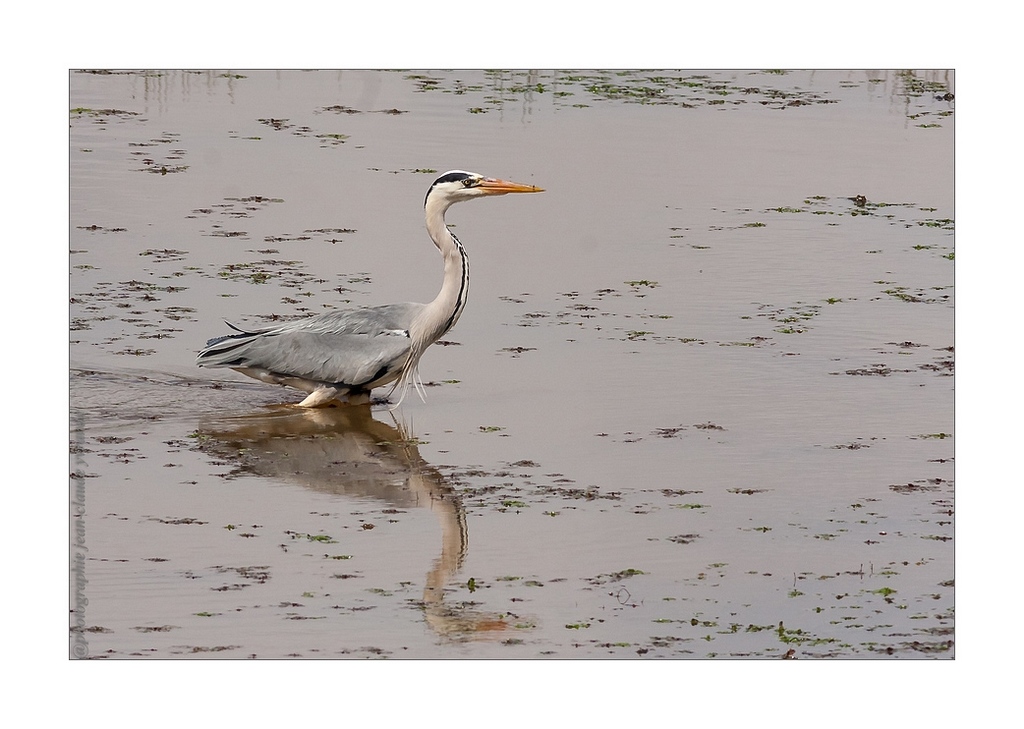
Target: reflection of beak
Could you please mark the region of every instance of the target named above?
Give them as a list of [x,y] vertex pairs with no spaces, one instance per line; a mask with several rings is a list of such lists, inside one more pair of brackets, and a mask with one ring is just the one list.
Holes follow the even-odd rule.
[[501,195],[511,193],[526,193],[541,192],[545,190],[533,185],[528,185],[492,178],[484,178],[478,185],[487,195]]

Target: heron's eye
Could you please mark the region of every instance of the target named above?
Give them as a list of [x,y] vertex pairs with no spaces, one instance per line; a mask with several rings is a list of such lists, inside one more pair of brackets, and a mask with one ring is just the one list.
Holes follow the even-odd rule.
[[462,180],[462,184],[467,188],[473,187],[479,184],[478,180],[474,178],[467,178]]

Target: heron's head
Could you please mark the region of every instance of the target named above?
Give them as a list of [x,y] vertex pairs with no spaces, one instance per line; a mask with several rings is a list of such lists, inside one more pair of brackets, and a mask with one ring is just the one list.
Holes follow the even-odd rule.
[[501,195],[512,193],[522,193],[543,192],[542,188],[488,177],[475,173],[460,171],[448,171],[433,182],[425,198],[425,205],[436,203],[444,209],[454,203],[481,197]]

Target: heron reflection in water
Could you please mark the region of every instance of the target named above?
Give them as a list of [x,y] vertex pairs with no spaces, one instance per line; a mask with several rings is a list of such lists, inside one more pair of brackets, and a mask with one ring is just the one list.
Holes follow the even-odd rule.
[[457,493],[440,472],[421,457],[415,442],[397,422],[396,428],[373,418],[370,406],[306,410],[277,405],[261,412],[229,417],[209,417],[199,423],[201,449],[238,464],[242,472],[302,485],[317,492],[378,500],[398,508],[425,507],[438,515],[442,532],[441,552],[424,580],[423,603],[426,622],[436,634],[451,638],[487,637],[510,627],[499,615],[480,612],[445,603],[445,588],[459,572],[468,550],[468,533],[465,510]]
[[411,383],[424,395],[416,368],[424,352],[455,325],[466,306],[469,288],[469,263],[465,248],[445,224],[445,212],[455,203],[490,196],[543,191],[539,187],[486,177],[477,173],[450,171],[436,179],[426,194],[424,205],[427,232],[444,259],[444,275],[441,290],[433,301],[426,304],[409,302],[329,312],[269,328],[248,331],[229,324],[237,333],[210,339],[196,359],[200,367],[228,367],[264,382],[292,387],[309,394],[298,406],[313,408],[344,402],[357,405],[369,402],[371,389],[394,383],[391,388],[402,387],[399,405]]

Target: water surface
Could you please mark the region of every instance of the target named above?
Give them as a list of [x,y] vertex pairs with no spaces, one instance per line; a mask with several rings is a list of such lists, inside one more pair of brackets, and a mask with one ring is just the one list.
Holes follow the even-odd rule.
[[[244,71],[71,73],[71,653],[91,657],[953,657],[953,77],[945,72]],[[472,292],[460,324],[421,361],[427,402],[410,394],[398,409],[294,411],[301,394],[193,364],[195,352],[230,321],[245,326],[353,305],[432,299],[440,285],[441,265],[421,222],[423,194],[436,175],[454,167],[542,186],[546,193],[458,205],[447,215],[472,259]]]

